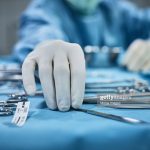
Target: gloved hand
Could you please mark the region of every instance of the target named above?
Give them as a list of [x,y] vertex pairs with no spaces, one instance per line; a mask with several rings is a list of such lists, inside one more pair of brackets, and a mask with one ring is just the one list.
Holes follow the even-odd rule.
[[122,65],[127,66],[127,68],[131,71],[141,71],[145,72],[150,71],[150,40],[145,41],[143,40],[137,40],[133,42],[129,47],[125,55],[123,60]]
[[32,95],[36,92],[36,88],[34,76],[35,65],[37,64],[38,66],[39,76],[46,103],[48,107],[49,108],[53,110],[57,108],[61,111],[68,111],[71,105],[74,109],[80,107],[83,101],[84,92],[85,88],[85,61],[83,52],[81,48],[78,44],[73,43],[69,43],[59,40],[55,40],[53,41],[46,41],[39,44],[26,58],[23,64],[22,69],[23,82],[25,90],[26,90],[27,94]]

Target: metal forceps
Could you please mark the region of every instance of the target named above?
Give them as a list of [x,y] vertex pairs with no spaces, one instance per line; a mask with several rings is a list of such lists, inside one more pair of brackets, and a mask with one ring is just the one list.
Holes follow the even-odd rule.
[[25,99],[11,99],[0,101],[0,116],[8,116],[13,115],[13,111],[16,107],[18,102],[27,101],[27,99],[23,98]]

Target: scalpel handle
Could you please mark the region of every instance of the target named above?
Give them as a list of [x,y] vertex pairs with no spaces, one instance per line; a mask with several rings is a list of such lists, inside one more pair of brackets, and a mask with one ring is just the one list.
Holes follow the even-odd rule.
[[92,110],[80,108],[75,110],[81,111],[92,115],[93,115],[106,118],[122,122],[133,124],[147,124],[149,123],[142,120],[134,119],[135,118],[124,117],[116,115],[105,113]]

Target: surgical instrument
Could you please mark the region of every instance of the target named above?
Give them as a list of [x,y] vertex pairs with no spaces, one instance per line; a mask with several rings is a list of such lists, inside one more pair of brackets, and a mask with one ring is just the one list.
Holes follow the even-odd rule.
[[15,110],[18,103],[21,102],[25,102],[29,100],[25,97],[23,97],[19,99],[15,99],[1,100],[0,103],[0,116],[5,116],[12,115],[13,114],[13,110]]
[[114,65],[116,62],[118,57],[122,52],[122,48],[120,47],[111,47],[105,46],[101,47],[88,45],[84,47],[83,50],[85,54],[85,58],[87,66],[90,67],[108,67]]
[[4,104],[15,104],[22,101],[27,101],[27,98],[26,97],[22,97],[17,99],[10,99],[1,101],[3,100],[0,101],[0,106]]
[[85,96],[84,98],[84,102],[87,103],[96,103],[94,104],[99,103],[110,102],[110,103],[114,102],[125,103],[150,103],[150,92],[146,92],[144,93],[140,93],[124,94],[109,94],[99,95],[101,94],[94,96]]
[[0,69],[0,73],[14,74],[22,74],[22,73],[21,69]]
[[[150,92],[146,92],[144,93],[132,93],[116,94],[112,94],[112,96],[116,97],[114,96],[120,97],[118,96],[125,98],[123,97],[128,97],[128,101],[130,97],[130,101],[131,100],[135,98],[135,99],[137,98],[138,100],[138,98],[142,99],[142,97],[146,98],[145,97],[149,98],[150,96]],[[8,97],[12,99],[20,98],[29,96],[24,92],[19,92],[21,93],[8,93]],[[96,100],[96,101],[100,100],[100,96],[104,96],[108,94],[106,93],[104,94],[100,94],[93,96],[86,96],[84,97],[84,101],[92,101]],[[39,91],[36,91],[34,96],[43,96],[43,92],[41,90],[37,90]],[[5,94],[7,94],[6,92]],[[114,98],[113,100],[115,100]],[[118,98],[117,99],[118,101]]]
[[7,76],[9,75],[2,77],[0,78],[0,82],[3,81],[3,82],[8,81],[15,82],[18,81],[16,82],[21,81],[22,81],[22,76],[20,75],[13,75],[9,76],[11,75]]
[[109,79],[109,80],[94,82],[86,82],[87,87],[89,85],[97,85],[108,84],[112,84],[125,83],[131,83],[136,84],[147,85],[148,84],[147,81],[143,80],[135,79],[130,78],[132,79],[126,79],[114,80],[110,79],[112,80]]
[[101,82],[103,81],[93,82],[86,82],[85,86],[86,86],[87,89],[92,88],[92,89],[95,88],[93,89],[106,88],[116,88],[120,87],[124,88],[122,87],[127,87],[132,88],[130,87],[134,88],[133,87],[135,88],[146,87],[148,86],[148,83],[144,80],[145,81],[139,80],[135,80],[131,79],[131,80],[126,79],[124,80],[115,80],[105,81]]
[[85,89],[85,93],[101,94],[112,93],[110,94],[117,93],[115,94],[124,93],[133,93],[144,92],[142,93],[146,92],[150,92],[150,88],[148,83],[144,80],[127,79],[123,80],[114,81],[112,80],[108,81],[96,82],[86,82]]
[[79,111],[87,113],[93,115],[105,118],[114,120],[126,123],[135,124],[148,124],[150,123],[142,120],[141,120],[128,117],[126,117],[110,114],[106,113],[93,110],[81,108],[77,109],[74,110]]
[[13,110],[9,108],[1,107],[0,110],[0,116],[8,116],[13,115]]
[[[18,93],[14,93],[8,94],[9,98],[13,98],[15,99],[18,98],[16,99],[20,98],[19,99],[23,97],[27,97],[28,96],[25,92],[22,92]],[[40,90],[39,90],[35,92],[34,96],[43,96],[43,92]]]
[[150,104],[104,104],[101,106],[113,108],[124,109],[150,109]]

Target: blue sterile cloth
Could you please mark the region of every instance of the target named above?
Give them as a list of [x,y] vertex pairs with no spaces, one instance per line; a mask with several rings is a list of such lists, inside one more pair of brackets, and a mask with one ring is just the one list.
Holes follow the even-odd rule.
[[[95,116],[81,112],[72,110],[68,112],[64,112],[54,111],[48,110],[42,97],[34,97],[36,98],[29,97],[31,104],[29,115],[27,121],[23,127],[14,126],[11,122],[13,116],[5,117],[0,117],[0,150],[90,150],[130,150],[150,150],[150,124],[144,125],[133,125],[120,122],[108,119]],[[139,119],[150,122],[150,109],[137,109],[139,110],[131,109],[117,109],[102,107],[95,105],[85,104],[81,107],[104,112],[134,118]],[[96,78],[93,78],[93,73],[95,76],[95,72],[100,74],[100,78],[109,78],[120,79],[132,77],[140,79],[142,77],[138,74],[130,73],[122,69],[116,68],[107,68],[109,69],[88,70],[88,76],[87,80],[88,82],[96,80]],[[6,96],[0,96],[1,99],[6,99]]]

